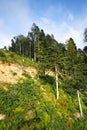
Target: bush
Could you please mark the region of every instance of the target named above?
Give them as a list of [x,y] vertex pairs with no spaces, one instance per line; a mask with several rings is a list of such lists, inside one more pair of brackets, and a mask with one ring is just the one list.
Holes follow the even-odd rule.
[[5,52],[4,54],[3,50],[0,50],[0,57],[6,57]]
[[27,72],[25,71],[21,74],[27,78],[31,78],[30,74]]

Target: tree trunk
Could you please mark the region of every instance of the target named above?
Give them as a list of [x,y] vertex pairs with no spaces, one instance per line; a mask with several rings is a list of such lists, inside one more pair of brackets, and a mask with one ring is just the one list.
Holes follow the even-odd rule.
[[29,53],[29,58],[31,59],[32,58],[31,55],[31,43],[30,41]]
[[55,67],[56,79],[56,97],[58,101],[59,96],[58,83],[58,73],[56,65]]
[[79,106],[81,117],[83,116],[82,108],[80,98],[79,94],[79,90],[77,90],[78,100]]
[[20,44],[20,49],[19,47],[20,51],[20,52],[19,52],[21,56],[21,43]]
[[36,52],[34,52],[34,60],[36,63]]

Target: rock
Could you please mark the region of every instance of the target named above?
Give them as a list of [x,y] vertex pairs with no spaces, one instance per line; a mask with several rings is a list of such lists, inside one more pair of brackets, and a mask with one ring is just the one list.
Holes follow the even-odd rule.
[[76,118],[80,118],[81,116],[82,115],[78,112],[75,112],[74,115]]
[[4,120],[6,116],[7,115],[1,114],[0,115],[0,120]]

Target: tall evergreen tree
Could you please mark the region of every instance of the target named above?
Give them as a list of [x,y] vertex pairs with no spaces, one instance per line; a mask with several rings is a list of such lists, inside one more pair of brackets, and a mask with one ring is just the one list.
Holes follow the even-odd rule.
[[42,63],[45,58],[45,53],[46,45],[45,34],[43,30],[41,30],[40,34],[39,34],[37,42],[35,46],[35,52],[37,56],[38,57],[36,57],[38,62],[40,63],[41,61]]
[[35,44],[37,43],[38,37],[40,33],[40,30],[38,26],[34,23],[33,24],[31,28],[31,32],[32,44],[33,57],[34,61],[36,61],[36,57],[35,48]]
[[77,64],[77,49],[73,39],[71,38],[67,41],[66,46],[65,59],[65,67],[69,73],[69,74],[74,72],[74,66],[76,62]]

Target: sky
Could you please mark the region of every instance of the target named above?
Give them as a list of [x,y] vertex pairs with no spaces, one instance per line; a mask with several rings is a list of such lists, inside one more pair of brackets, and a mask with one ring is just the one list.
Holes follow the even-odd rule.
[[87,28],[87,0],[0,0],[0,48],[3,48],[4,46],[8,46],[7,47],[11,45],[11,39],[15,36],[22,34],[26,37],[29,31],[30,33],[32,24],[34,23],[39,26],[40,29],[43,29],[46,34],[53,34],[55,39],[60,43],[66,43],[67,40],[71,37],[73,38],[75,42],[77,47],[83,49],[87,44],[83,42],[83,37],[84,39],[83,32],[84,34],[84,29]]

